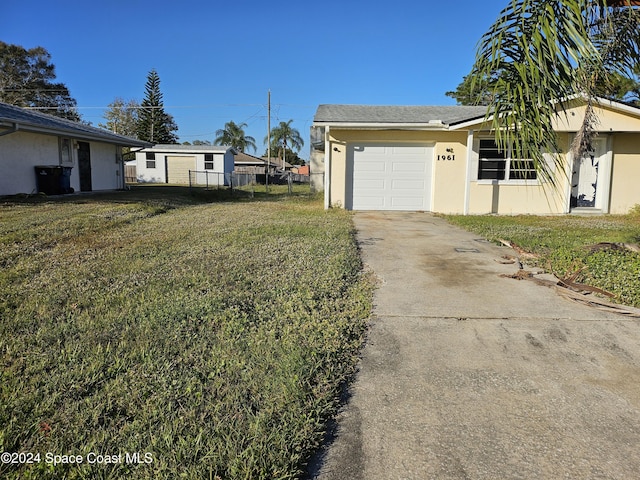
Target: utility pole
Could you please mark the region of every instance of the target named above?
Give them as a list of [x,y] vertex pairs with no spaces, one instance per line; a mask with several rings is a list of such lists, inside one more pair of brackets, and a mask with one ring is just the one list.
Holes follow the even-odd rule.
[[271,104],[270,100],[271,96],[270,90],[268,90],[268,133],[267,137],[268,141],[268,149],[267,166],[265,178],[265,186],[268,191],[268,178],[270,166],[271,151],[270,130],[270,118]]

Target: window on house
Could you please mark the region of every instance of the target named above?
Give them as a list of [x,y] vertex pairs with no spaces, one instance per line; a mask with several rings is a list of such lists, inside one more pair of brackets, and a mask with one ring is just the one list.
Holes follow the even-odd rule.
[[72,163],[71,148],[71,140],[66,138],[62,138],[59,143],[60,157],[60,165],[67,165]]
[[512,159],[510,150],[506,152],[500,150],[493,139],[481,139],[479,146],[479,157],[478,180],[535,180],[537,176],[533,161],[528,159]]
[[156,167],[155,153],[153,152],[146,152],[146,168],[151,169],[155,169]]
[[213,170],[214,168],[214,155],[211,153],[205,153],[204,157],[204,166],[205,170]]

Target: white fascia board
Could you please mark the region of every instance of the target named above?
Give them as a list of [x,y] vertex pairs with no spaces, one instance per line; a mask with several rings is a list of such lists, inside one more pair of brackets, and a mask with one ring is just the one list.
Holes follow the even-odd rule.
[[342,122],[338,123],[330,122],[314,122],[313,125],[320,127],[329,127],[335,129],[369,130],[429,130],[444,131],[449,130],[449,126],[441,122],[435,123],[420,124],[412,123],[377,123],[367,124],[355,122]]
[[145,148],[144,150],[149,152],[162,153],[167,153],[179,155],[180,154],[203,154],[205,153],[222,154],[226,153],[231,147],[215,147],[204,149],[195,149],[175,148],[171,148],[171,145],[158,147],[156,144],[156,146]]
[[494,116],[492,115],[488,117],[483,117],[470,120],[451,126],[449,129],[453,131],[463,130],[467,130],[471,127],[476,127],[485,123],[493,121]]

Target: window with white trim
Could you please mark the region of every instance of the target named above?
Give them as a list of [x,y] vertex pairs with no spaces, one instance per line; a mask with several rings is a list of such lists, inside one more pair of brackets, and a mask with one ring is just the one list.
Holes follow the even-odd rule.
[[527,159],[517,159],[511,158],[511,149],[504,151],[500,150],[493,139],[480,139],[478,152],[479,156],[478,167],[478,180],[537,180],[537,174],[533,160]]
[[155,169],[156,167],[155,153],[153,152],[146,152],[146,168],[151,169]]
[[214,168],[214,154],[212,153],[205,153],[204,156],[204,166],[205,170],[213,170]]

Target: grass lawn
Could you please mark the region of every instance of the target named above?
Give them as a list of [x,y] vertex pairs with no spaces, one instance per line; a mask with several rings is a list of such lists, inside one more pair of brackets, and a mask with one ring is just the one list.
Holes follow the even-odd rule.
[[[252,200],[230,196],[224,191],[189,193],[183,188],[139,187],[127,192],[68,197],[59,199],[33,198],[0,201],[0,426],[0,452],[40,454],[39,460],[15,456],[16,464],[0,463],[0,478],[135,478],[287,479],[299,476],[306,460],[322,440],[327,419],[336,412],[341,385],[353,374],[371,308],[372,282],[362,270],[349,213],[341,210],[323,211],[322,200],[303,194],[287,196],[274,186],[270,196],[257,192]],[[82,464],[53,464],[53,460],[72,461],[50,455],[81,455]]]
[[527,259],[527,263],[543,268],[561,278],[579,271],[578,281],[604,289],[615,294],[614,300],[620,303],[640,307],[640,254],[624,249],[594,249],[590,247],[601,242],[636,244],[640,242],[640,213],[636,208],[632,213],[625,215],[614,215],[593,217],[587,216],[555,216],[551,217],[529,216],[445,216],[449,221],[493,241],[504,240],[510,241],[530,252],[539,255],[539,259],[531,260]]

